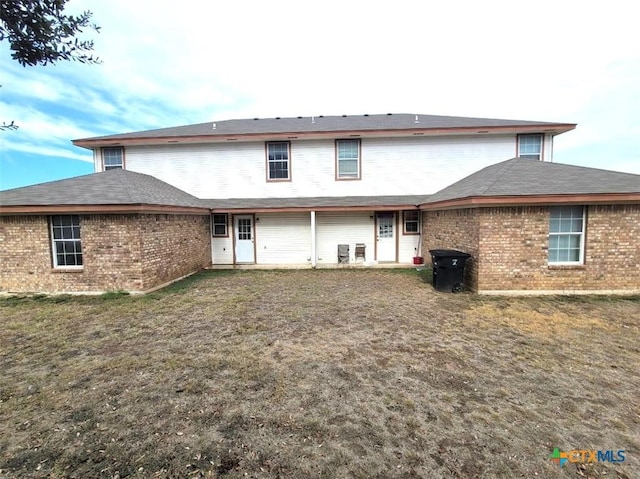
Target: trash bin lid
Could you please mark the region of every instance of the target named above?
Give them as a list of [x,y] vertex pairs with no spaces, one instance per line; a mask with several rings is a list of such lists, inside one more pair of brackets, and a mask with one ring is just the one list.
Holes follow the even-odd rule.
[[472,256],[467,253],[456,250],[448,249],[434,249],[429,251],[433,258],[444,258],[448,257],[457,258],[468,258]]

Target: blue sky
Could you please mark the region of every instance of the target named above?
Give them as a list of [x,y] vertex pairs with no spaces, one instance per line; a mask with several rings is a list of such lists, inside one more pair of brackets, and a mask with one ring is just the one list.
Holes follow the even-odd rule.
[[91,152],[72,146],[71,139],[234,118],[354,114],[391,112],[520,119],[578,123],[577,130],[556,137],[554,162],[640,173],[640,43],[637,39],[634,3],[616,0],[607,3],[541,0],[533,8],[514,1],[411,2],[398,0],[389,5],[355,0],[349,2],[329,0],[312,4],[290,1],[206,2],[183,0],[177,10],[175,1],[70,0],[69,11],[91,10],[102,31],[91,35],[102,64],[61,63],[54,66],[25,68],[11,60],[7,42],[0,43],[0,122],[13,120],[21,126],[18,130],[0,132],[0,190],[92,172]]

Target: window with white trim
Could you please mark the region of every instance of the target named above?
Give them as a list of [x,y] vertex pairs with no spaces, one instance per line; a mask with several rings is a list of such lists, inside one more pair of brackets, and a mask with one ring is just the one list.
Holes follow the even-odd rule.
[[550,216],[548,258],[548,264],[582,264],[584,256],[585,214],[585,208],[582,206],[563,206],[559,207],[550,207]]
[[404,234],[419,234],[419,210],[408,210],[403,212]]
[[267,179],[270,181],[281,181],[290,179],[290,153],[289,142],[266,142],[267,160]]
[[56,215],[51,217],[50,223],[51,227],[52,248],[53,264],[55,268],[73,268],[82,267],[83,263],[79,216],[77,215]]
[[518,156],[522,158],[540,160],[542,159],[542,152],[543,138],[541,134],[532,134],[528,135],[518,135]]
[[104,171],[115,169],[122,169],[124,164],[123,159],[124,155],[123,151],[123,147],[104,147],[101,151],[102,154],[103,166]]
[[360,179],[360,140],[336,140],[336,168],[337,170],[336,175],[337,179]]
[[237,224],[238,231],[237,236],[237,240],[252,240],[252,218],[239,218]]
[[213,214],[213,224],[212,235],[215,237],[228,237],[228,214]]

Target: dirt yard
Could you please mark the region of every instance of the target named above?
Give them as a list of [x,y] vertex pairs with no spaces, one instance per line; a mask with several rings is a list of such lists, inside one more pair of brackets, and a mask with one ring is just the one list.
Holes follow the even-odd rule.
[[[435,292],[415,270],[312,270],[296,271],[205,272],[164,290],[142,297],[111,294],[100,297],[0,298],[0,477],[59,478],[191,477],[270,478],[491,478],[495,477],[640,478],[640,298],[496,298]],[[556,447],[562,450],[624,450],[625,462],[556,465],[548,458]]]

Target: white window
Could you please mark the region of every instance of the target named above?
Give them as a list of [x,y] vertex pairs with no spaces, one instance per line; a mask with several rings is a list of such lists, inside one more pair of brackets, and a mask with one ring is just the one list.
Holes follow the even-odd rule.
[[237,225],[238,232],[237,237],[238,240],[252,240],[252,222],[251,218],[239,218]]
[[550,207],[549,245],[548,250],[548,260],[549,264],[582,264],[584,256],[585,207],[580,206]]
[[289,142],[269,142],[266,144],[267,156],[267,181],[281,181],[290,179],[289,146]]
[[51,230],[53,263],[55,268],[80,267],[83,265],[79,216],[75,215],[57,215],[51,217]]
[[404,228],[403,234],[419,234],[419,211],[415,210],[403,211]]
[[104,171],[114,169],[122,169],[124,164],[123,159],[123,147],[106,147],[102,149],[103,167]]
[[522,158],[541,160],[542,158],[542,149],[543,139],[541,134],[533,134],[531,135],[518,135],[518,156]]
[[227,223],[228,225],[228,218],[227,214],[213,214],[213,226],[212,233],[214,237],[228,237]]
[[360,179],[360,140],[336,140],[336,179]]

